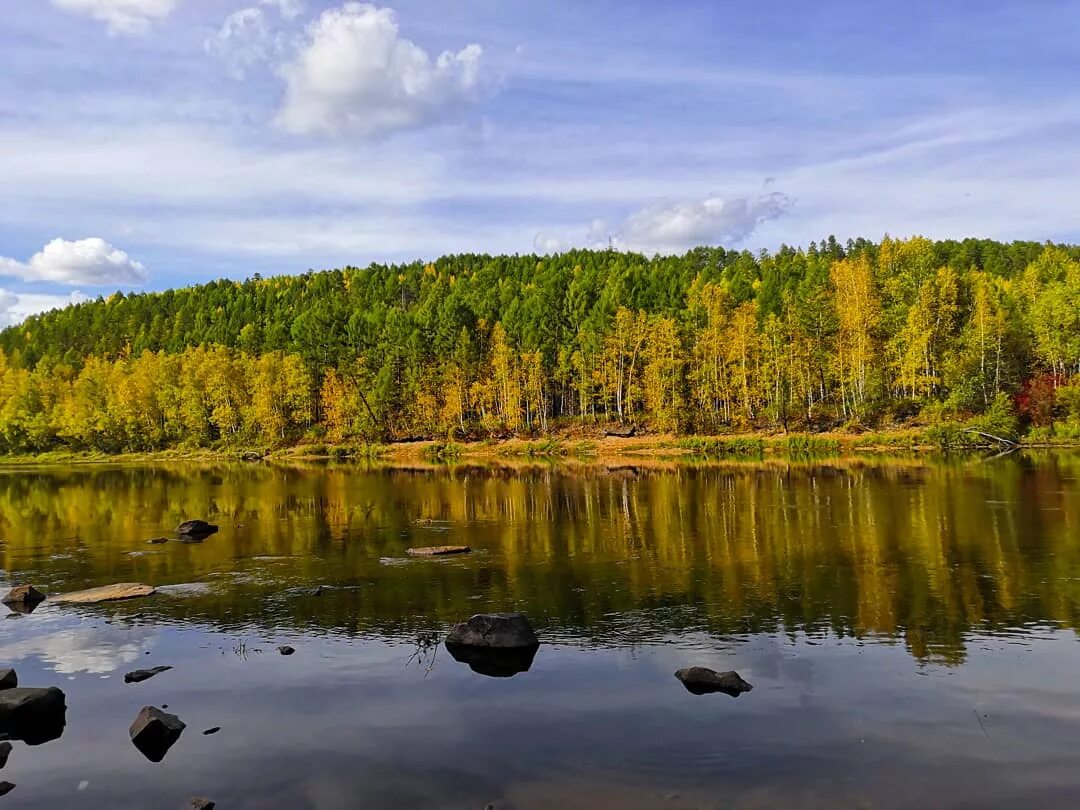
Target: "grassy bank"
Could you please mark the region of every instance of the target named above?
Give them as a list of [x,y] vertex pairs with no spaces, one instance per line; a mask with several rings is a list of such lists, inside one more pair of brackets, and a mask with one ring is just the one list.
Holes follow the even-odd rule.
[[[604,463],[637,459],[701,461],[783,458],[798,460],[877,454],[934,454],[946,449],[995,449],[977,437],[968,445],[943,448],[932,430],[913,428],[871,433],[753,434],[710,436],[649,435],[629,437],[607,436],[600,437],[554,436],[537,439],[518,438],[467,442],[439,441],[420,441],[386,444],[337,444],[311,443],[275,449],[232,447],[173,449],[159,451],[114,454],[56,449],[42,454],[0,456],[0,467],[42,466],[75,464],[236,461],[282,463],[317,461],[370,462],[392,465],[522,462],[531,460]],[[1053,436],[1042,432],[1019,444],[1023,448],[1080,448],[1080,439],[1069,436]]]

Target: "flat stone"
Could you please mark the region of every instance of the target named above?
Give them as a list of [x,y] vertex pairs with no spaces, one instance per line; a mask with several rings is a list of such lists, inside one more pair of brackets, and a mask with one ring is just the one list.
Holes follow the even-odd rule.
[[37,590],[33,585],[23,584],[12,587],[2,601],[5,605],[36,605],[46,598],[45,594]]
[[138,750],[150,761],[159,762],[163,760],[167,752],[178,739],[186,726],[177,716],[165,712],[153,706],[145,706],[140,711],[129,730],[131,740]]
[[216,726],[203,730],[202,734],[206,736],[214,735],[220,731],[222,727]]
[[447,546],[419,547],[406,549],[406,554],[413,557],[431,557],[457,555],[471,553],[471,548],[467,546],[456,546],[448,545]]
[[6,765],[11,752],[12,752],[13,748],[12,744],[8,741],[0,742],[0,769],[3,769]]
[[18,686],[18,678],[15,670],[10,668],[0,669],[0,690],[10,689]]
[[17,687],[0,691],[0,734],[9,739],[23,740],[32,746],[60,738],[66,723],[66,705],[64,692],[57,688],[25,688]]
[[63,594],[51,598],[50,602],[78,604],[92,604],[110,601],[116,601],[149,596],[155,593],[156,589],[152,586],[139,583],[119,583],[111,585]]
[[446,640],[447,647],[462,646],[507,649],[538,647],[539,642],[526,616],[521,613],[474,614],[470,619],[451,628]]
[[188,806],[192,810],[214,810],[215,806],[215,802],[204,798],[192,798]]
[[719,672],[703,667],[694,666],[678,670],[674,676],[680,680],[688,691],[697,695],[720,692],[735,697],[745,692],[751,691],[753,687],[734,671]]
[[124,683],[140,683],[166,671],[171,670],[172,666],[158,666],[151,668],[132,671],[124,674]]

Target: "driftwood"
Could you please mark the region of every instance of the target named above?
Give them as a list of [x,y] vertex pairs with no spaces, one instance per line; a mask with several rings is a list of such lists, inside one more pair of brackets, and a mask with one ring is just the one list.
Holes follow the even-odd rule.
[[980,436],[984,438],[988,439],[1005,447],[1014,449],[1019,447],[1019,444],[1009,439],[1001,437],[973,428],[967,428],[963,432]]
[[92,604],[102,602],[128,599],[149,596],[155,593],[155,587],[138,583],[120,583],[117,584],[68,593],[50,597],[49,601],[59,603]]
[[434,547],[425,547],[409,548],[405,551],[409,556],[418,557],[424,557],[443,556],[468,553],[472,550],[467,546],[436,546]]

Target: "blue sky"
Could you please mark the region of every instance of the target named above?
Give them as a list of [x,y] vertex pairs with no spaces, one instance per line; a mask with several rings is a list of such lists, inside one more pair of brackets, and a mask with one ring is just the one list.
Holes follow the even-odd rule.
[[401,1],[388,6],[305,0],[6,0],[0,34],[0,322],[9,323],[35,310],[120,289],[158,289],[208,280],[437,256],[449,252],[538,252],[605,244],[649,252],[677,252],[702,242],[755,249],[836,236],[909,236],[1080,239],[1080,2],[639,2],[511,2],[507,0]]

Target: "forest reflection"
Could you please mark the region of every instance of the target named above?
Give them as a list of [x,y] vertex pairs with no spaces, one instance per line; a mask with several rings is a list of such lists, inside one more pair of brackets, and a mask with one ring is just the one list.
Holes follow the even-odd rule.
[[[365,469],[349,466],[278,467],[265,465],[125,467],[119,466],[11,471],[0,474],[0,563],[8,578],[34,582],[54,592],[131,579],[156,584],[207,582],[210,587],[183,597],[159,597],[115,609],[148,620],[207,623],[224,629],[292,627],[297,630],[402,637],[486,609],[525,609],[550,638],[585,644],[627,644],[691,630],[722,636],[777,632],[836,635],[903,642],[914,657],[960,662],[970,633],[1029,632],[1031,625],[1077,627],[1080,585],[1080,456],[1045,454],[985,462],[837,461],[826,464],[752,464],[671,468]],[[221,531],[200,545],[146,544],[190,516],[221,524]],[[476,553],[450,561],[406,561],[407,546],[468,543]]]

